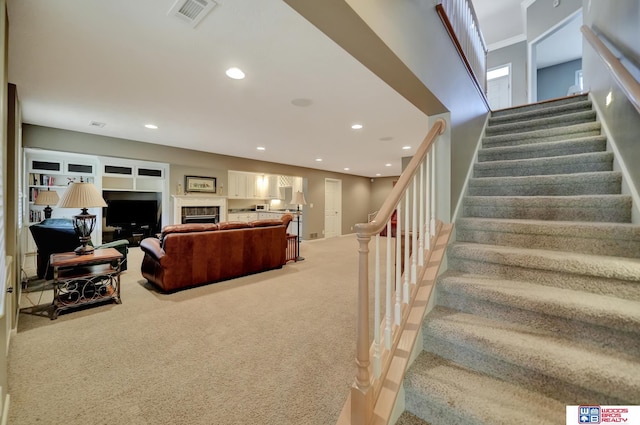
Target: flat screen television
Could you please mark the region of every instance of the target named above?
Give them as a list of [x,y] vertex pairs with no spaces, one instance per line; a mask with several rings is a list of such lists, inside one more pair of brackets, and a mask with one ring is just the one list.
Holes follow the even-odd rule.
[[106,226],[131,228],[132,227],[151,226],[155,228],[158,219],[157,216],[158,205],[156,200],[107,200],[106,218]]

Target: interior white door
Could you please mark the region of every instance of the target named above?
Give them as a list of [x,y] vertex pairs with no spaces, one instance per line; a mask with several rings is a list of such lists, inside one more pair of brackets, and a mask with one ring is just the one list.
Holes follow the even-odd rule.
[[510,75],[506,75],[501,77],[488,80],[487,85],[487,96],[489,104],[492,110],[497,110],[511,107]]
[[341,187],[341,180],[335,179],[325,179],[325,238],[335,237],[341,235],[342,198]]

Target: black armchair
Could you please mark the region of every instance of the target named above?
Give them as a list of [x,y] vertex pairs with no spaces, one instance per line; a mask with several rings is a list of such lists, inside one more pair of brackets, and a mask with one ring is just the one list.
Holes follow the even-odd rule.
[[[38,278],[53,279],[53,270],[48,267],[51,254],[72,251],[79,245],[79,240],[76,234],[71,220],[62,218],[50,218],[33,225],[29,228],[37,247],[37,274]],[[128,240],[118,240],[95,247],[96,249],[112,247],[116,249],[123,254],[123,261],[121,267],[122,272],[127,269]]]

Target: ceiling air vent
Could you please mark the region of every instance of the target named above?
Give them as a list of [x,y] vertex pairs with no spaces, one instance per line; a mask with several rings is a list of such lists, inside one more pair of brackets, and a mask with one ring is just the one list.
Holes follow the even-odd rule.
[[177,0],[168,13],[169,16],[174,16],[189,24],[193,27],[196,27],[201,20],[218,4],[212,0]]

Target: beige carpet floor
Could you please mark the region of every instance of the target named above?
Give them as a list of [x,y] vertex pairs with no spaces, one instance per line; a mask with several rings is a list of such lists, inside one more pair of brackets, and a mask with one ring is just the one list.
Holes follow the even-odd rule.
[[[138,247],[130,250],[129,270],[122,274],[122,305],[109,304],[63,314],[56,320],[30,312],[30,302],[38,303],[39,294],[31,292],[22,304],[17,335],[12,339],[9,360],[10,423],[14,425],[37,424],[91,425],[96,424],[156,425],[163,424],[335,424],[354,376],[357,243],[354,235],[302,243],[302,253],[306,260],[298,263],[289,263],[281,269],[191,289],[168,295],[160,293],[146,283],[139,272],[142,254]],[[51,303],[51,293],[44,291],[40,305]]]

